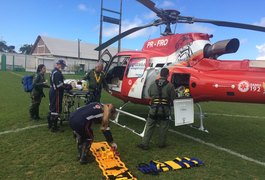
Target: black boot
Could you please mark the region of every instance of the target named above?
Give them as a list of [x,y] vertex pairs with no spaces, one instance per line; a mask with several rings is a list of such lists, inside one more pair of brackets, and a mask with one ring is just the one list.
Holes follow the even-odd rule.
[[47,118],[48,124],[48,128],[51,129],[52,127],[51,113],[49,111]]
[[82,144],[78,143],[77,146],[77,151],[78,149],[77,156],[77,160],[81,161],[79,160],[81,160],[82,152]]
[[64,130],[59,128],[58,123],[58,115],[51,115],[52,125],[51,132],[64,132]]
[[40,120],[39,113],[39,105],[40,105],[39,103],[36,107],[35,112],[35,120]]
[[92,161],[92,156],[90,152],[91,140],[85,140],[85,142],[83,142],[81,152],[80,164],[86,164]]
[[76,141],[77,145],[77,160],[80,160],[82,152],[82,144],[80,135],[78,134],[74,131],[73,132],[73,136]]
[[34,118],[34,108],[31,106],[29,110],[30,118],[32,121]]

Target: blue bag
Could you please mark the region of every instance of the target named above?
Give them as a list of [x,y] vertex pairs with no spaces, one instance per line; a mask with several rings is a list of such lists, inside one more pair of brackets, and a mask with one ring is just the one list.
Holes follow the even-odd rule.
[[23,86],[25,92],[31,92],[33,88],[33,75],[26,75],[22,78],[22,82]]

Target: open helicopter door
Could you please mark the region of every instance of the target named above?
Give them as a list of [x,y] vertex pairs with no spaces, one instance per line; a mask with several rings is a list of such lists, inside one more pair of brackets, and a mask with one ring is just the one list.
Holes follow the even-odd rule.
[[115,56],[111,59],[110,59],[105,67],[104,71],[106,72],[106,80],[109,87],[111,91],[118,92],[116,93],[121,93],[121,88],[123,84],[123,80],[124,74],[126,67],[127,62],[130,57],[125,55],[121,55],[123,56]]
[[111,59],[112,61],[112,56],[108,49],[105,49],[103,53],[101,54],[99,62],[100,61],[101,61],[105,63],[104,70],[102,71],[107,72],[112,62]]

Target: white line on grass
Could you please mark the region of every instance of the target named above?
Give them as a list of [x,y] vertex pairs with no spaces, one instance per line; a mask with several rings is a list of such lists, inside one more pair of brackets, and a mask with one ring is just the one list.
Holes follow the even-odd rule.
[[241,115],[234,114],[234,115],[229,114],[225,114],[211,113],[205,113],[205,115],[210,114],[208,115],[219,116],[236,117],[249,118],[261,119],[265,119],[265,117],[259,116],[255,116]]
[[169,129],[170,132],[175,133],[179,135],[187,138],[197,142],[214,148],[218,150],[226,152],[230,154],[238,157],[248,161],[253,162],[260,165],[265,166],[265,162],[262,162],[246,156],[236,152],[229,149],[224,148],[211,143],[208,143],[198,138],[196,138],[192,136],[185,134],[179,132],[171,129]]
[[11,133],[18,132],[26,130],[40,127],[47,126],[47,124],[38,124],[40,125],[35,125],[22,128],[18,128],[18,129],[11,130],[0,132],[0,135],[7,134]]
[[19,77],[23,77],[23,75],[12,72],[10,72],[10,73]]

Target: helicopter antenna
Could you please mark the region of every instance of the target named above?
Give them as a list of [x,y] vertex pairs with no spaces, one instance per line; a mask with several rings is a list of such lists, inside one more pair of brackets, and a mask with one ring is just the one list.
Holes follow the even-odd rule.
[[174,30],[174,34],[176,34],[177,23],[176,25],[175,23]]
[[151,37],[151,33],[149,33],[148,39],[149,41]]

